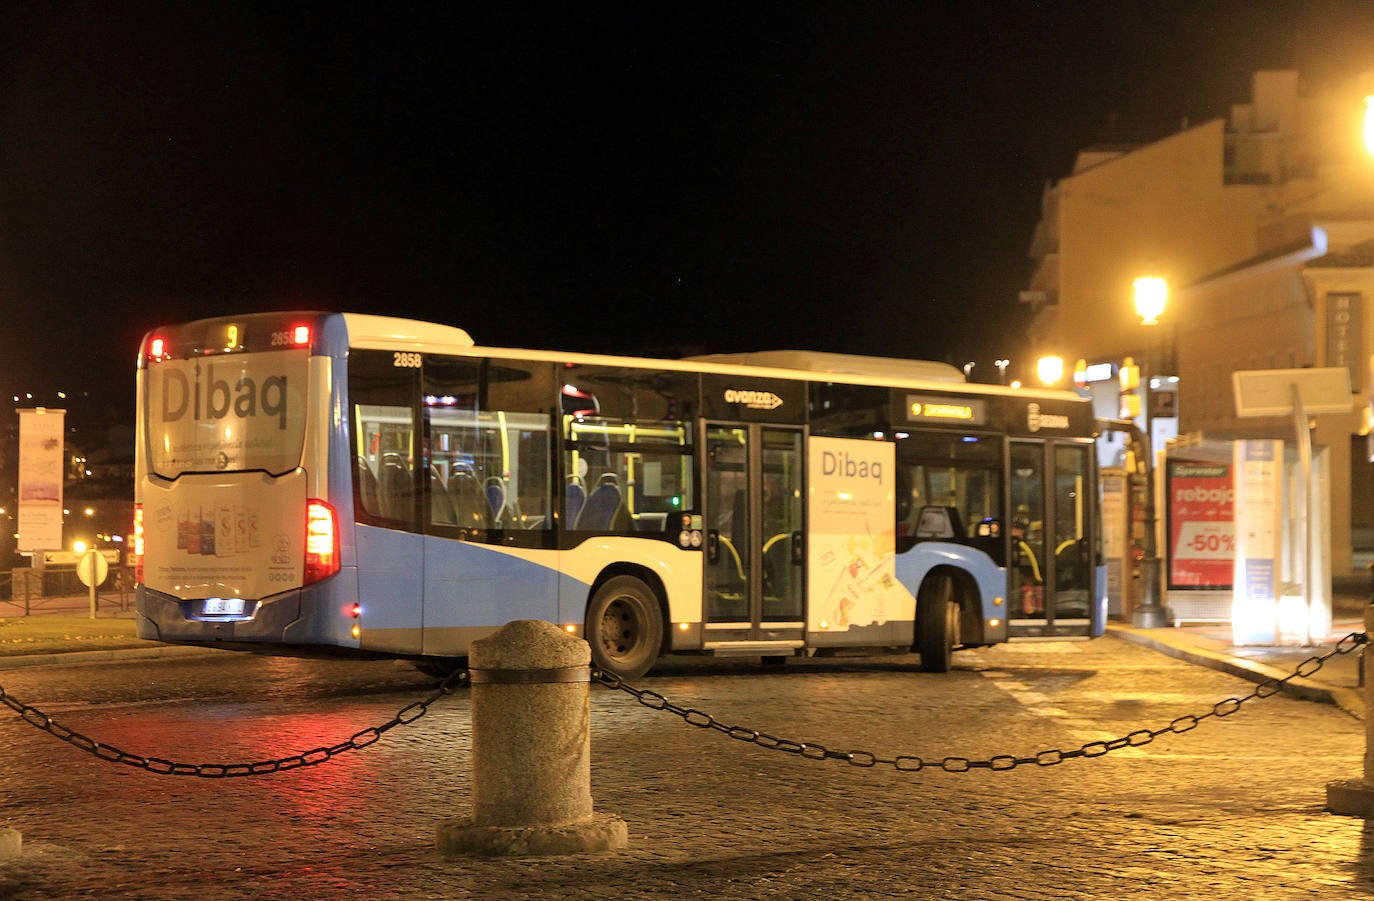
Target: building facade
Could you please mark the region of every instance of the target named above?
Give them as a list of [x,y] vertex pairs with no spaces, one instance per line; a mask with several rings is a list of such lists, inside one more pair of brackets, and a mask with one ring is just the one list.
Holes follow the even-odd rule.
[[[1139,365],[1144,381],[1156,385],[1153,424],[1144,416],[1158,449],[1174,434],[1184,442],[1294,436],[1292,418],[1239,418],[1231,395],[1234,370],[1345,367],[1350,372],[1350,411],[1315,418],[1314,444],[1322,448],[1331,481],[1331,572],[1352,572],[1374,556],[1374,468],[1370,433],[1371,353],[1374,349],[1374,313],[1364,301],[1374,296],[1374,154],[1362,142],[1368,95],[1374,95],[1374,73],[1318,87],[1306,85],[1296,71],[1262,71],[1253,75],[1251,98],[1219,117],[1142,145],[1090,147],[1079,153],[1072,172],[1047,188],[1030,252],[1035,270],[1021,298],[1035,309],[1030,339],[1035,353],[1079,360],[1114,377],[1128,357]],[[1133,304],[1133,282],[1143,276],[1166,279],[1169,301],[1157,325],[1144,325]],[[1114,381],[1092,384],[1101,417],[1118,417],[1119,385]]]

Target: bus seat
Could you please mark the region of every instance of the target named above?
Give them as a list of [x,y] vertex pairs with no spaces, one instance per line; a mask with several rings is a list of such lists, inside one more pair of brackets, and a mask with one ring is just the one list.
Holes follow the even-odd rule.
[[602,480],[588,497],[575,526],[580,530],[606,531],[611,529],[617,514],[622,508],[622,496],[619,486],[612,481]]
[[356,460],[357,481],[364,510],[373,515],[381,515],[377,479],[365,458],[359,456]]
[[445,481],[437,465],[431,463],[429,488],[431,522],[438,524],[453,525],[456,521],[456,512],[448,493]]
[[456,469],[450,476],[447,487],[449,496],[454,508],[456,524],[461,528],[484,529],[489,527],[489,507],[474,474],[468,469]]
[[565,487],[565,522],[569,528],[574,527],[582,510],[587,498],[587,492],[576,476],[571,476]]
[[398,459],[390,457],[384,459],[378,481],[381,512],[385,518],[397,520],[410,520],[413,515],[413,488],[409,469]]
[[484,486],[484,493],[491,512],[491,522],[498,527],[503,523],[506,509],[506,489],[503,480],[498,477],[492,476],[487,479]]
[[916,539],[939,539],[943,538],[960,539],[965,536],[958,508],[948,506],[923,506],[920,511],[915,533]]

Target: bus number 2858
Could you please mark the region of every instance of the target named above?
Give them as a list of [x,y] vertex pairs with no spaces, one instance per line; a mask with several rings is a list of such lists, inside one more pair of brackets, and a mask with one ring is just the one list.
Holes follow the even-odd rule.
[[422,359],[421,354],[410,352],[394,352],[393,357],[393,367],[418,368],[422,366]]

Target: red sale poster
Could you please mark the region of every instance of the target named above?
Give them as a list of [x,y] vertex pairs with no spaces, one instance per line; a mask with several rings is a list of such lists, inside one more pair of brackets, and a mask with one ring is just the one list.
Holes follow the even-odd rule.
[[1169,460],[1166,469],[1167,524],[1169,541],[1168,589],[1228,589],[1232,587],[1235,544],[1233,520],[1234,491],[1231,464],[1177,460]]

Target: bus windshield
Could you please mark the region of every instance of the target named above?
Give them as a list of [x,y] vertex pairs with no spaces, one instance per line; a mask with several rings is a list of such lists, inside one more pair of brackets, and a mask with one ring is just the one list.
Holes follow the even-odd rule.
[[274,475],[289,471],[300,465],[305,429],[304,411],[309,362],[308,348],[264,352],[229,354],[156,362],[148,367],[146,393],[148,459],[150,470],[168,479],[190,472],[263,470]]

